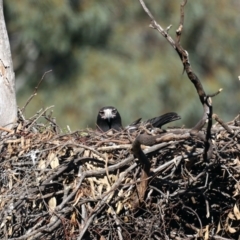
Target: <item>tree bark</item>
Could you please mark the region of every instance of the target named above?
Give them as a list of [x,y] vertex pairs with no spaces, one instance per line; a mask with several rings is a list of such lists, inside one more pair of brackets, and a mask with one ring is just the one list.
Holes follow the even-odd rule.
[[3,11],[3,0],[0,0],[0,126],[5,128],[10,129],[17,118],[17,106],[16,102],[15,81],[15,75],[13,69],[9,39],[8,37]]

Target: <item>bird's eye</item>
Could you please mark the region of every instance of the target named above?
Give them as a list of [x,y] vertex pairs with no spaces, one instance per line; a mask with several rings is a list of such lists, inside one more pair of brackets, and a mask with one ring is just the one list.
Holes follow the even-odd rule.
[[99,115],[102,116],[104,115],[104,111],[102,109],[100,112],[99,110]]
[[112,109],[112,113],[115,113],[113,114],[117,113],[117,109]]

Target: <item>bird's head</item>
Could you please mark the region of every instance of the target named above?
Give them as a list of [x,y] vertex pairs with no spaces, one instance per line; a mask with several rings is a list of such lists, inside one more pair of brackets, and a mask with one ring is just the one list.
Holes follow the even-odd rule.
[[101,108],[99,111],[99,116],[103,119],[108,120],[106,121],[111,122],[111,120],[117,116],[118,112],[116,108],[112,107],[103,107],[105,108]]
[[115,107],[109,106],[105,107],[104,107],[99,110],[97,118],[97,124],[100,129],[105,132],[106,131],[107,131],[110,129],[114,129],[118,131],[120,131],[122,127],[121,118],[121,117],[118,111]]

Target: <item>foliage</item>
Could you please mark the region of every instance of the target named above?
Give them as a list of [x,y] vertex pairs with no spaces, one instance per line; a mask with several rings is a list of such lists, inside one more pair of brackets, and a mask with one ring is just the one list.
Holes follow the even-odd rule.
[[[182,66],[176,54],[167,43],[163,37],[153,30],[148,28],[149,20],[142,10],[138,1],[121,0],[117,1],[105,0],[98,2],[91,0],[86,1],[74,0],[69,1],[57,0],[25,0],[19,1],[9,0],[4,2],[7,24],[11,42],[14,63],[16,74],[19,106],[23,106],[30,94],[45,71],[52,69],[53,73],[47,75],[38,95],[27,108],[27,114],[31,116],[38,108],[55,105],[55,115],[62,126],[70,125],[73,129],[94,127],[97,110],[104,105],[114,105],[119,109],[123,116],[124,123],[127,124],[139,117],[150,118],[168,111],[174,111],[179,113],[183,119],[181,123],[191,127],[202,113],[194,88],[182,72]],[[236,103],[240,100],[237,93],[239,69],[238,49],[240,30],[239,2],[234,0],[226,1],[222,0],[210,2],[206,0],[188,1],[185,14],[185,29],[182,39],[183,45],[189,52],[192,66],[202,81],[207,91],[211,94],[220,88],[224,88],[224,92],[215,98],[213,103],[214,111],[226,121],[231,119],[240,110]],[[161,25],[165,27],[173,25],[169,32],[174,37],[179,21],[179,3],[174,0],[167,1],[146,1]]]

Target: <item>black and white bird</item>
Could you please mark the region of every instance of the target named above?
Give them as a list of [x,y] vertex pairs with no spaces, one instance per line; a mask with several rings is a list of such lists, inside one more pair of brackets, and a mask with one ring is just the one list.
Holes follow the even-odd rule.
[[173,121],[175,121],[181,119],[181,118],[178,114],[174,112],[170,112],[154,118],[148,120],[142,123],[141,118],[140,118],[130,124],[124,128],[123,128],[121,120],[121,116],[116,108],[111,106],[107,106],[100,109],[97,118],[97,124],[98,128],[105,132],[111,129],[118,131],[125,129],[132,131],[136,130],[141,125],[149,125],[153,127],[154,128],[160,128],[164,125]]
[[123,129],[121,119],[121,117],[118,111],[115,107],[109,106],[105,106],[107,107],[103,107],[99,110],[97,118],[97,126],[104,132],[109,131],[107,130],[113,129],[117,131],[121,131]]

